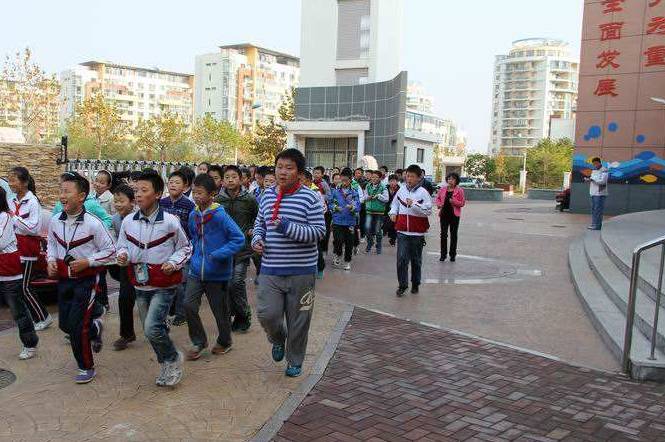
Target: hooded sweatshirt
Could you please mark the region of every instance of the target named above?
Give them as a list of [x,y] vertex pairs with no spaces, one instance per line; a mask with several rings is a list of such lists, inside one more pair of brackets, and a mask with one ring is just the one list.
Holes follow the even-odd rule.
[[[428,218],[432,210],[432,201],[429,193],[422,185],[422,180],[411,189],[405,184],[401,186],[394,198],[388,215],[397,217],[395,228],[399,233],[412,236],[423,236],[429,230],[429,223]],[[407,205],[408,198],[414,201],[410,208]]]

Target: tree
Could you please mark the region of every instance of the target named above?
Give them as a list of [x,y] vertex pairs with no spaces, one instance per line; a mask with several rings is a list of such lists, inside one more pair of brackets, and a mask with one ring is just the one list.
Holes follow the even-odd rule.
[[433,150],[433,163],[434,173],[433,171],[435,182],[440,182],[443,180],[442,167],[441,152],[442,150],[440,145],[436,144]]
[[98,93],[88,97],[81,103],[76,106],[75,113],[67,122],[67,131],[72,150],[76,153],[76,157],[80,158],[82,154],[86,156],[93,156],[99,159],[116,157],[117,150],[121,149],[127,135],[128,129],[126,123],[122,121],[120,116],[114,106],[106,101],[102,93]]
[[563,180],[563,176],[564,172],[570,171],[572,166],[572,157],[574,149],[572,142],[568,139],[552,140],[550,138],[541,140],[536,146],[527,150],[527,164],[528,178],[531,183],[541,188],[561,188]]
[[234,160],[236,152],[246,154],[248,150],[248,142],[247,138],[243,136],[226,120],[218,121],[208,114],[206,116],[195,121],[191,133],[191,138],[199,153],[207,161],[213,163],[219,163]]
[[280,118],[283,122],[295,120],[295,98],[296,92],[295,88],[291,88],[288,94],[285,94],[282,100],[278,113]]
[[[0,75],[0,110],[6,110],[0,114],[0,126],[20,127],[27,142],[51,142],[57,133],[58,123],[58,97],[60,90],[60,85],[54,76],[47,76],[38,64],[32,60],[32,51],[28,47],[24,51],[15,53],[13,57],[6,55],[4,66]],[[10,121],[11,116],[15,117],[16,121]]]
[[474,177],[482,177],[489,179],[495,171],[495,163],[494,159],[487,155],[477,153],[468,155],[465,164],[465,168],[467,175]]
[[153,157],[162,162],[183,159],[175,156],[176,149],[181,149],[182,145],[185,144],[187,126],[182,117],[176,114],[168,112],[164,112],[160,114],[152,116],[149,120],[141,120],[133,132],[134,140],[134,144],[137,150],[145,153],[147,158],[152,161]]
[[276,124],[273,118],[265,122],[258,122],[256,130],[251,142],[251,155],[261,164],[273,164],[277,155],[284,148],[286,141],[286,133],[283,127]]

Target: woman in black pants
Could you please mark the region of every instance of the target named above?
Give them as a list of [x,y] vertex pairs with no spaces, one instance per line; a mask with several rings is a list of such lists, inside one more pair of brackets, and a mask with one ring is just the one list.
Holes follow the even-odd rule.
[[[440,189],[435,200],[436,205],[440,209],[439,213],[441,230],[441,250],[440,261],[445,261],[448,254],[452,263],[456,260],[457,249],[458,231],[461,213],[461,209],[465,204],[465,198],[463,189],[459,185],[459,175],[456,173],[451,173],[446,176],[447,186]],[[448,230],[450,230],[450,249],[448,253]]]

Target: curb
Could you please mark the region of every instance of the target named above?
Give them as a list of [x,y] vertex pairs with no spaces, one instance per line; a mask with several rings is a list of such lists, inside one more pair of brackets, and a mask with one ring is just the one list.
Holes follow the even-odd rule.
[[321,379],[331,359],[335,352],[344,331],[351,317],[355,307],[351,304],[347,304],[345,309],[342,313],[335,327],[329,336],[323,349],[312,369],[311,373],[300,385],[297,391],[291,393],[268,421],[263,426],[255,436],[250,439],[250,442],[267,442],[273,440],[283,425],[290,417],[313,388]]

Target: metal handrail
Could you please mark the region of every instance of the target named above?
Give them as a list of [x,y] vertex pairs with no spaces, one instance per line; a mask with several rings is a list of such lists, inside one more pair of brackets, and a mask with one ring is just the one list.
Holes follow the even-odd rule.
[[659,269],[658,288],[656,294],[656,305],[652,333],[650,359],[655,361],[655,352],[657,329],[662,291],[663,272],[665,261],[665,235],[656,239],[649,241],[638,246],[633,250],[629,295],[626,313],[626,324],[622,365],[623,371],[629,373],[631,369],[630,353],[631,351],[637,291],[639,283],[639,272],[641,256],[643,252],[658,246],[662,246],[661,257]]

